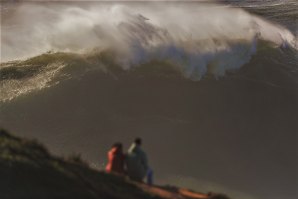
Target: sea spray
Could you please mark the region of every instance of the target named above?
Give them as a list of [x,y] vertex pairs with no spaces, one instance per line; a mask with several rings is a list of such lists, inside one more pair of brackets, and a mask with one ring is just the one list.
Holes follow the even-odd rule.
[[51,50],[56,51],[81,53],[95,49],[113,51],[115,59],[125,70],[154,59],[167,60],[177,65],[186,77],[197,80],[209,72],[217,76],[225,75],[226,70],[236,69],[248,62],[256,50],[257,41],[261,39],[271,42],[278,46],[288,46],[295,47],[295,38],[291,32],[280,26],[271,23],[239,9],[213,4],[186,3],[176,5],[172,3],[91,3],[79,4],[75,3],[59,4],[29,3],[31,4],[20,4],[13,14],[8,17],[3,16],[2,31],[2,61],[31,57]]

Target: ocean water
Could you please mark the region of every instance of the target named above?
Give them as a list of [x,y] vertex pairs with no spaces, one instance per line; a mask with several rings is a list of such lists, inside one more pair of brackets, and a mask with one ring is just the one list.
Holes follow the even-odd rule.
[[297,197],[295,189],[297,182],[296,138],[298,130],[298,58],[297,54],[298,12],[298,3],[292,0],[256,1],[232,1],[167,2],[78,2],[74,1],[56,2],[22,2],[6,1],[1,3],[0,125],[22,136],[37,138],[47,145],[53,153],[65,155],[72,153],[79,153],[96,168],[103,169],[106,161],[106,153],[113,142],[122,141],[126,149],[135,136],[144,138],[144,147],[148,152],[150,163],[155,171],[157,183],[184,186],[201,191],[225,192],[235,199],[289,199]]

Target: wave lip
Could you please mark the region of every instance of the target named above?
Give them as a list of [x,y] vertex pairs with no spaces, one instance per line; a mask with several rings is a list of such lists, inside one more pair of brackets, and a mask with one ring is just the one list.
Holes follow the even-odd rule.
[[[174,4],[156,3],[137,4],[121,3],[113,3],[109,4],[99,3],[89,3],[84,6],[79,4],[72,4],[60,5],[55,3],[44,5],[45,4],[32,3],[28,4],[24,3],[17,7],[12,14],[7,14],[3,16],[2,34],[2,45],[5,50],[2,54],[2,59],[5,61],[27,57],[31,57],[51,50],[63,52],[80,52],[95,48],[104,50],[109,49],[117,50],[123,56],[129,55],[134,53],[135,48],[139,47],[139,50],[147,51],[155,47],[172,45],[183,49],[187,52],[196,48],[200,48],[203,46],[195,46],[196,43],[201,43],[205,41],[210,45],[209,48],[214,51],[218,50],[215,45],[231,41],[243,40],[250,43],[254,41],[254,36],[259,35],[261,39],[267,40],[275,43],[279,45],[287,44],[293,47],[296,40],[291,32],[280,26],[271,23],[237,8],[230,8],[225,6],[214,4],[198,4],[185,3],[178,6]],[[139,54],[133,55],[132,62],[141,59]],[[213,45],[211,41],[217,41]]]

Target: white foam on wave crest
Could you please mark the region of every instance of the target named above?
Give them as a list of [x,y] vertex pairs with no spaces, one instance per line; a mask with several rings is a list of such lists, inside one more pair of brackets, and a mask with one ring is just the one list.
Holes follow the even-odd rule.
[[[53,63],[49,65],[48,65],[45,70],[42,70],[31,77],[23,78],[20,80],[12,78],[11,80],[10,78],[3,80],[1,80],[0,89],[1,93],[0,102],[10,101],[11,100],[17,97],[30,92],[43,89],[59,82],[54,80],[56,76],[56,75],[59,71],[65,67],[65,65],[61,63]],[[22,65],[21,65],[17,67],[22,67]]]
[[2,61],[17,59],[38,55],[50,50],[68,52],[83,52],[94,49],[100,50],[112,50],[115,54],[115,60],[126,70],[151,60],[164,60],[174,64],[186,77],[197,80],[207,73],[222,76],[226,71],[239,68],[250,60],[251,56],[256,52],[256,46],[259,39],[269,41],[278,46],[287,46],[296,47],[296,40],[291,32],[282,27],[252,15],[240,9],[214,4],[196,3],[123,3],[119,3],[59,4],[21,4],[9,18],[3,20],[2,29]]

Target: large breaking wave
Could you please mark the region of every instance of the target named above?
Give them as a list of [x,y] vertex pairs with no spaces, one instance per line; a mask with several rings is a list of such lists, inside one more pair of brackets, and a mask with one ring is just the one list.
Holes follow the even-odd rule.
[[[109,70],[110,65],[116,65],[126,72],[144,65],[157,61],[170,66],[187,78],[194,80],[200,80],[205,74],[211,74],[217,77],[225,75],[226,71],[238,69],[249,61],[256,52],[259,41],[265,41],[272,47],[286,47],[297,49],[297,40],[293,34],[282,26],[272,23],[239,9],[221,5],[189,3],[184,4],[162,3],[113,3],[65,4],[27,3],[16,6],[12,9],[8,7],[3,9],[2,20],[1,57],[3,62],[11,61],[1,64],[2,81],[1,88],[7,94],[6,99],[10,99],[21,94],[35,89],[48,85],[63,68],[70,65],[97,66],[104,70]],[[10,62],[35,56],[37,57],[23,61]],[[45,55],[37,56],[46,52],[51,52]],[[23,85],[28,85],[25,90]]]

